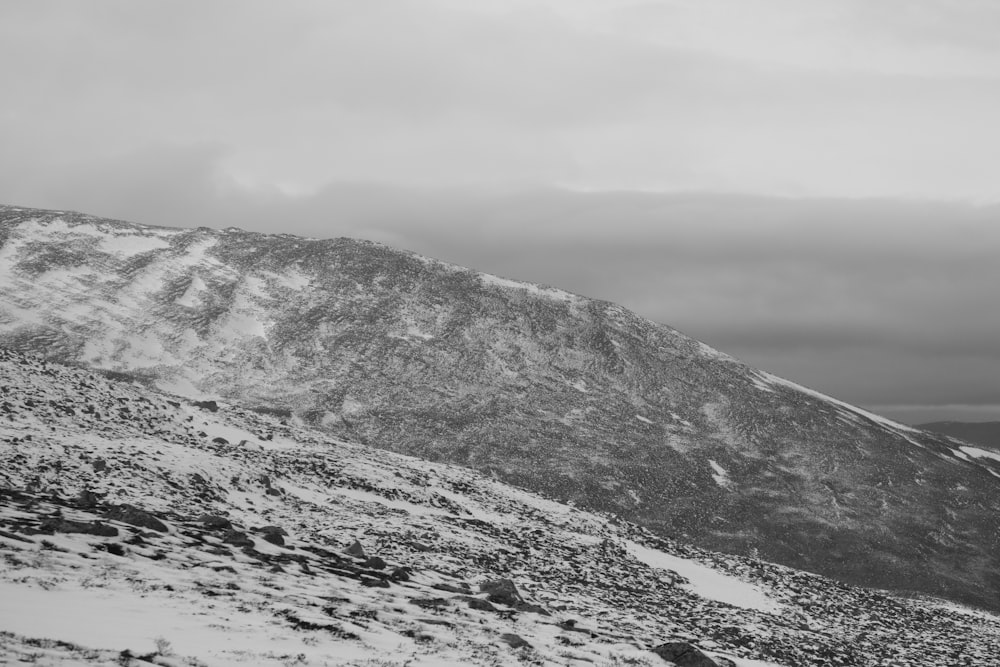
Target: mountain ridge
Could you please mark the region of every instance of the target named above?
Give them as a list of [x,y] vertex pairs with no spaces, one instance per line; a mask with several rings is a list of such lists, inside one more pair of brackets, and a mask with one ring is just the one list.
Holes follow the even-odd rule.
[[680,333],[611,304],[550,288],[494,277],[367,241],[306,239],[229,230],[152,228],[72,214],[0,207],[0,345],[135,375],[170,391],[284,410],[334,435],[439,461],[454,462],[595,510],[611,512],[654,530],[724,552],[750,553],[861,585],[917,590],[990,607],[1000,598],[997,528],[1000,515],[1000,460],[961,449],[964,443],[900,425],[749,366]]

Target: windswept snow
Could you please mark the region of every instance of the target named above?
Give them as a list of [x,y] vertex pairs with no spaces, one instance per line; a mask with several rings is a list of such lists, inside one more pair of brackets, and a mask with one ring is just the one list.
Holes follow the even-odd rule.
[[687,579],[689,583],[685,587],[704,598],[747,609],[751,609],[772,614],[781,612],[784,606],[771,598],[758,587],[695,561],[664,553],[658,550],[649,548],[629,540],[625,542],[626,549],[633,557],[651,567],[673,571]]
[[990,451],[981,449],[976,447],[966,446],[961,446],[959,449],[966,454],[974,458],[985,458],[1000,461],[1000,454]]
[[715,473],[712,475],[713,479],[720,487],[727,488],[731,487],[733,483],[729,476],[727,471],[720,466],[716,461],[709,459],[708,462]]
[[523,290],[533,295],[566,302],[572,304],[576,304],[581,301],[581,297],[562,290],[557,288],[545,287],[532,283],[512,280],[489,274],[479,274],[481,281],[487,285],[509,289]]

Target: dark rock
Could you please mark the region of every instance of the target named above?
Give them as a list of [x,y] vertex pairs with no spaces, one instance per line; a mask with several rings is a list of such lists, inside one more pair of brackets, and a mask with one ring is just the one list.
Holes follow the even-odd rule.
[[104,550],[113,555],[120,556],[125,556],[125,549],[121,544],[112,542],[104,545]]
[[482,611],[486,611],[495,612],[499,609],[486,600],[470,596],[461,596],[457,598],[465,601],[470,608]]
[[223,537],[223,542],[229,544],[239,547],[253,547],[254,543],[245,533],[235,530],[228,530]]
[[76,502],[77,506],[85,508],[92,508],[98,505],[100,501],[100,497],[94,492],[84,489],[79,492],[76,497]]
[[402,581],[409,581],[412,574],[411,568],[404,566],[396,567],[392,572],[389,577],[391,580],[399,582]]
[[115,537],[120,533],[116,527],[107,525],[97,521],[87,522],[73,521],[60,518],[50,518],[41,522],[40,526],[42,530],[65,533],[76,533],[87,534],[106,537]]
[[524,647],[530,648],[531,644],[518,635],[511,633],[505,633],[500,636],[500,640],[508,644],[511,648],[516,649]]
[[197,520],[210,530],[227,530],[232,528],[232,524],[230,520],[222,516],[217,515],[203,514]]
[[410,603],[423,608],[442,608],[448,606],[448,600],[441,598],[411,598],[409,601]]
[[721,665],[688,642],[680,641],[671,641],[655,647],[650,650],[665,660],[673,663],[679,667],[722,667]]
[[344,553],[352,556],[358,558],[367,558],[367,556],[362,545],[356,539],[351,545],[344,549]]
[[104,514],[105,518],[118,521],[132,525],[137,527],[146,528],[160,532],[168,532],[167,526],[161,521],[153,515],[148,512],[128,504],[124,504],[110,508]]
[[222,437],[216,437],[212,439],[212,443],[223,445],[228,445],[229,443],[230,442],[226,439]]
[[196,407],[204,409],[214,413],[218,411],[219,407],[215,400],[209,400],[207,401],[196,401],[192,404]]
[[102,472],[108,470],[108,465],[105,459],[101,458],[97,458],[92,462],[92,466],[95,472]]
[[517,590],[515,585],[512,580],[504,578],[485,582],[479,585],[480,591],[487,594],[488,601],[509,606],[514,606],[525,602]]
[[433,589],[464,595],[471,593],[471,588],[466,582],[460,582],[456,585],[445,583],[437,583],[432,585]]
[[372,556],[367,559],[363,565],[363,567],[379,570],[387,567],[387,563],[381,558],[377,556]]
[[277,526],[266,526],[257,530],[264,540],[272,544],[279,546],[284,546],[285,542],[284,537],[288,535],[286,531],[282,528]]

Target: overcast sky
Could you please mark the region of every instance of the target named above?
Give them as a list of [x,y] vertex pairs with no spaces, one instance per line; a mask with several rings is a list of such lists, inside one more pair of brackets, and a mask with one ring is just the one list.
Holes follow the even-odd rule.
[[547,283],[624,304],[762,368],[904,421],[1000,419],[1000,39],[1000,2],[989,0],[425,0],[208,1],[4,0],[0,13],[0,202],[44,208],[62,208],[168,226],[237,226],[254,230],[368,238],[506,276]]

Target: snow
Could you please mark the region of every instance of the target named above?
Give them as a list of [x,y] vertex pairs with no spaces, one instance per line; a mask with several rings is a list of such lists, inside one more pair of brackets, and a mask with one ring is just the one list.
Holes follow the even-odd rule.
[[739,362],[736,359],[706,344],[699,341],[694,341],[697,345],[697,351],[701,356],[727,362]]
[[99,248],[102,252],[113,254],[129,256],[166,248],[170,247],[170,242],[156,235],[136,234],[119,234],[117,235],[103,235]]
[[202,298],[202,293],[208,288],[203,280],[196,274],[192,278],[186,290],[181,296],[177,298],[175,302],[180,305],[191,308],[197,307],[201,304]]
[[732,480],[728,477],[728,472],[719,465],[716,461],[709,459],[708,462],[715,473],[712,476],[717,485],[724,488],[730,488],[733,484]]
[[545,287],[532,283],[512,280],[489,274],[479,274],[480,279],[485,285],[509,289],[514,289],[526,291],[530,294],[554,300],[563,301],[572,304],[578,304],[583,298],[560,289],[549,287]]
[[962,446],[958,449],[960,450],[969,456],[976,458],[988,458],[996,461],[1000,461],[1000,454],[974,447],[968,446]]
[[640,415],[635,415],[635,418],[640,421],[647,424],[653,424],[655,423],[651,420],[647,418]]
[[695,561],[668,554],[639,544],[628,539],[625,543],[625,548],[633,557],[651,567],[675,572],[690,581],[685,587],[701,597],[734,606],[773,614],[783,611],[784,606],[769,597],[758,587]]

